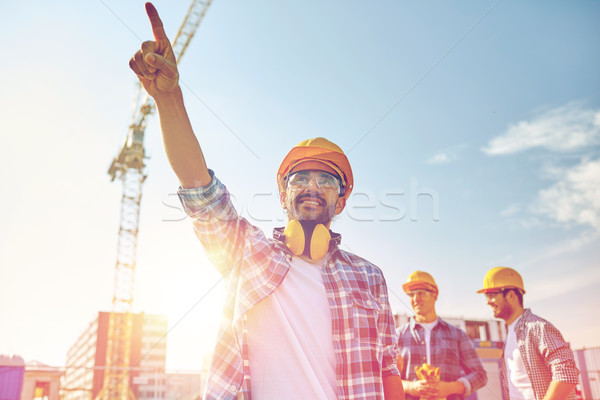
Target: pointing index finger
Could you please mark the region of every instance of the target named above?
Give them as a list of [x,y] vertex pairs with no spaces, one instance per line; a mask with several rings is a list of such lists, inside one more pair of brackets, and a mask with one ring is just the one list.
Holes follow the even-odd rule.
[[168,39],[164,30],[162,22],[155,7],[154,7],[152,3],[148,2],[144,5],[151,24],[152,29],[155,39],[159,44],[165,41],[168,42]]

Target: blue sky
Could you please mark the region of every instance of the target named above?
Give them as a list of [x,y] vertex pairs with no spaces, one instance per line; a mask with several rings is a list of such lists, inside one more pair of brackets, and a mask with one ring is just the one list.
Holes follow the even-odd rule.
[[[411,313],[400,285],[415,268],[431,272],[440,285],[439,314],[453,317],[492,318],[482,296],[476,294],[489,267],[507,264],[522,273],[526,287],[525,305],[557,325],[574,347],[599,346],[600,222],[600,55],[598,51],[600,3],[591,1],[373,2],[230,2],[215,0],[179,66],[187,107],[209,165],[234,194],[241,213],[267,231],[284,223],[276,192],[275,170],[290,147],[308,137],[325,136],[344,148],[353,166],[356,186],[352,199],[333,227],[343,235],[342,246],[378,264],[385,273],[394,310]],[[109,310],[113,284],[121,187],[105,174],[128,129],[136,87],[127,63],[142,41],[152,39],[142,1],[101,0],[85,2],[1,2],[0,13],[6,17],[0,32],[6,39],[0,77],[0,122],[2,126],[0,228],[0,353],[16,354],[50,364],[63,365],[67,350],[99,310]],[[156,116],[146,129],[147,176],[142,203],[134,309],[169,315],[168,364],[169,369],[199,369],[199,359],[210,349],[224,289],[196,240],[174,197],[177,185],[163,151]],[[188,1],[155,1],[169,36],[174,37],[189,5]]]

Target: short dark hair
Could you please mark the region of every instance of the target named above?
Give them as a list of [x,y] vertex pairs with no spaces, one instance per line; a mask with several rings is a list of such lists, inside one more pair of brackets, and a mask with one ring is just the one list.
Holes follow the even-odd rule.
[[505,297],[507,293],[511,291],[514,292],[518,299],[520,306],[523,307],[523,293],[518,289],[514,288],[511,288],[507,289],[503,289],[502,292],[503,296]]

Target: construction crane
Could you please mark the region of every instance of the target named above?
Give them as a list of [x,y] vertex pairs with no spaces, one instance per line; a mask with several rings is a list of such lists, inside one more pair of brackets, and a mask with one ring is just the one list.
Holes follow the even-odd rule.
[[[155,112],[154,102],[138,83],[138,94],[133,119],[121,148],[107,171],[113,182],[116,178],[121,180],[123,189],[121,203],[114,288],[107,338],[106,361],[103,386],[95,399],[127,400],[135,398],[130,386],[130,360],[132,332],[132,310],[137,243],[139,227],[139,215],[143,184],[147,176],[145,169],[144,133],[149,116]],[[179,63],[198,27],[203,19],[212,0],[193,0],[182,24],[172,44],[177,63]]]

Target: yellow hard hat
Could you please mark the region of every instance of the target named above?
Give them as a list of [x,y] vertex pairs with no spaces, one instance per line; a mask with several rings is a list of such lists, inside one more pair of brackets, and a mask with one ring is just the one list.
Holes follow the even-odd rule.
[[435,291],[437,294],[439,291],[438,287],[433,277],[429,273],[421,271],[415,271],[410,274],[406,282],[402,286],[403,290],[407,293],[411,290],[418,289],[423,289]]
[[503,267],[495,267],[489,270],[484,277],[483,288],[477,291],[477,293],[486,293],[503,289],[519,289],[523,294],[525,293],[523,281],[521,275],[514,269],[507,267]]
[[289,173],[304,170],[313,169],[317,169],[336,174],[341,180],[343,191],[340,196],[348,198],[353,188],[353,173],[349,161],[341,148],[334,143],[322,137],[304,140],[293,147],[283,160],[277,172],[277,179],[278,187],[280,192],[284,190],[284,180]]

